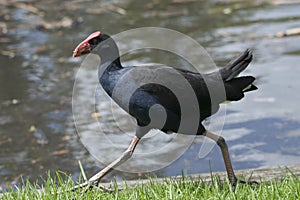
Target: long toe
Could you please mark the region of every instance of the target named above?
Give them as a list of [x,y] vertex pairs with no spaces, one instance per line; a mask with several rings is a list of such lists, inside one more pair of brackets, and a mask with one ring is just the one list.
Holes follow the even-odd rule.
[[237,184],[237,183],[242,184],[247,184],[251,186],[258,186],[259,184],[259,182],[255,181],[246,181],[235,178],[235,179],[232,183],[232,191],[234,192],[236,188]]
[[89,182],[86,186],[82,192],[83,193],[84,193],[93,188],[94,187],[96,187],[104,191],[105,192],[112,193],[116,190],[108,188],[102,185],[100,185],[98,181],[94,181],[96,182]]
[[[104,186],[98,184],[98,188],[99,188],[104,191],[110,193],[112,193],[116,191],[113,189],[108,188]],[[119,188],[118,191],[120,190]]]
[[259,185],[259,182],[255,181],[247,181],[241,180],[237,180],[239,183],[244,184],[248,184],[252,186],[257,185]]

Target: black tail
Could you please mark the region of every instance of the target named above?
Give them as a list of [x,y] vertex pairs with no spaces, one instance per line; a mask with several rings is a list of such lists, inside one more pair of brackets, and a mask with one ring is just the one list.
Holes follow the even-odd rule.
[[226,89],[227,100],[234,101],[240,100],[244,97],[244,93],[250,91],[255,90],[258,88],[256,86],[252,84],[254,82],[255,78],[256,77],[250,76],[237,77],[239,73],[246,69],[249,64],[252,60],[253,56],[252,54],[252,50],[248,49],[246,51],[241,54],[235,59],[230,62],[223,68],[219,71],[223,80],[224,80]]
[[234,101],[236,101],[241,99],[244,97],[244,93],[249,91],[256,90],[257,88],[256,86],[252,84],[254,82],[255,78],[251,76],[244,76],[242,77],[237,77],[225,82],[225,86],[226,90],[227,100]]
[[219,71],[223,80],[225,81],[229,81],[233,79],[234,78],[247,67],[252,60],[253,55],[252,54],[252,50],[248,49],[246,51],[241,54],[235,59],[231,61],[224,67]]
[[236,89],[243,92],[247,92],[249,91],[256,90],[257,88],[256,86],[252,84],[254,82],[255,78],[252,76],[241,76],[243,77],[238,77],[233,79],[227,82]]

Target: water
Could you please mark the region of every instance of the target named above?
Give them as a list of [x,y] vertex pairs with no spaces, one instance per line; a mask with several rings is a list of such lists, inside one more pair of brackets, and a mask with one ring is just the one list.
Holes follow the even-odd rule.
[[[222,133],[227,140],[235,169],[284,165],[299,163],[300,109],[298,105],[299,94],[297,90],[300,84],[298,76],[300,57],[300,36],[277,38],[272,36],[279,32],[300,26],[300,4],[282,5],[255,4],[247,1],[240,3],[221,3],[217,1],[208,3],[195,1],[177,3],[166,1],[156,3],[136,1],[114,1],[113,5],[117,5],[125,10],[111,7],[112,3],[101,1],[70,1],[61,6],[61,2],[56,1],[46,2],[31,2],[32,7],[27,7],[20,3],[13,2],[1,5],[0,24],[0,64],[0,186],[20,183],[23,178],[34,182],[46,176],[46,172],[50,171],[52,175],[57,170],[72,174],[75,180],[79,175],[78,159],[82,162],[89,176],[104,166],[94,160],[77,136],[72,113],[72,91],[75,78],[82,60],[70,57],[75,46],[90,33],[97,30],[111,34],[115,34],[133,28],[148,26],[156,26],[174,29],[190,36],[202,44],[212,56],[218,65],[222,65],[239,52],[247,48],[254,48],[255,59],[245,73],[256,75],[259,90],[247,94],[244,100],[226,105],[227,109],[226,122]],[[152,173],[158,176],[169,176],[184,173],[199,173],[212,171],[225,171],[219,148],[215,147],[205,158],[199,159],[198,154],[204,138],[196,139],[191,147],[173,164]],[[123,58],[125,64],[165,61],[174,65],[185,62],[160,52],[151,52],[152,58],[145,52],[137,52]],[[105,125],[121,151],[127,146],[130,134],[115,137],[117,132],[110,124],[106,109],[100,111],[102,125]],[[82,101],[87,101],[85,91],[97,82],[95,68],[85,71],[85,76],[80,77]],[[123,173],[115,171],[102,181],[109,181],[113,177],[130,179],[147,175],[143,173]],[[82,122],[91,132],[96,126],[88,118]],[[62,23],[52,23],[52,27],[41,28],[42,21]],[[145,142],[142,146],[150,148],[156,144]],[[101,146],[102,151],[111,152],[109,146]],[[123,122],[125,125],[133,122],[128,119]],[[68,19],[74,23],[68,27]],[[158,141],[164,136],[156,135]],[[163,158],[157,157],[156,163]],[[97,104],[97,108],[101,108],[101,104]],[[88,117],[91,113],[85,113]]]

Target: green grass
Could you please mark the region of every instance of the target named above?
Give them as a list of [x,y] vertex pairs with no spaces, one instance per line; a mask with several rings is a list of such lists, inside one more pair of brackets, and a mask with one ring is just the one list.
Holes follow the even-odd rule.
[[[167,199],[181,199],[183,200],[198,199],[261,199],[265,200],[274,199],[300,199],[300,178],[295,175],[287,175],[282,180],[267,182],[262,181],[260,185],[254,186],[240,184],[239,183],[235,192],[231,192],[230,185],[228,182],[222,182],[218,176],[213,177],[213,183],[209,184],[199,179],[187,182],[184,179],[180,180],[174,180],[167,178],[162,183],[158,183],[155,178],[149,178],[150,182],[149,184],[141,184],[133,188],[128,187],[120,191],[116,190],[112,193],[106,193],[99,189],[94,188],[81,195],[82,190],[63,192],[68,190],[74,186],[74,182],[68,176],[64,182],[59,174],[58,174],[55,180],[49,177],[42,186],[33,185],[27,182],[22,188],[18,188],[15,190],[11,190],[5,193],[0,198],[4,200],[10,199],[31,200],[39,200],[44,199],[48,200],[55,199],[65,200],[78,199],[89,199],[87,200],[99,199],[103,200],[108,199],[119,199],[130,200],[137,199],[141,200],[148,199]],[[43,188],[43,192],[38,192],[35,188]],[[115,184],[115,190],[119,187]]]

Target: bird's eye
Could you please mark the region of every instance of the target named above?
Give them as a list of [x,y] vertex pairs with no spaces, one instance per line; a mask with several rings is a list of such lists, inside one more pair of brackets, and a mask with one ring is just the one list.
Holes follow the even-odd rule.
[[98,39],[97,38],[93,38],[90,42],[91,45],[97,45],[98,41]]

